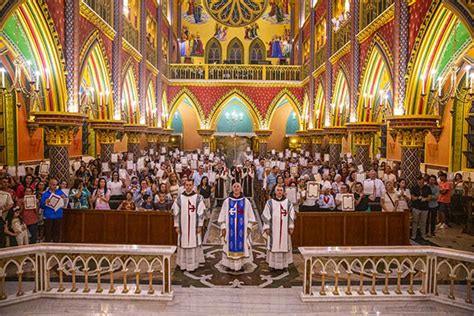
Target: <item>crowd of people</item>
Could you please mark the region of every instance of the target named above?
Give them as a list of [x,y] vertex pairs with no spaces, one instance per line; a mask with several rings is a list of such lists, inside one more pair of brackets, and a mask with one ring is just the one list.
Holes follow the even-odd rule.
[[2,215],[0,222],[1,247],[40,242],[57,242],[60,238],[60,226],[63,213],[65,208],[132,211],[171,211],[178,196],[184,193],[186,181],[192,182],[194,192],[201,196],[205,207],[205,220],[209,219],[212,209],[222,204],[232,190],[232,183],[241,183],[243,197],[253,200],[259,213],[263,212],[267,200],[275,196],[275,190],[280,186],[296,212],[319,211],[357,211],[412,212],[412,239],[417,238],[418,229],[422,238],[434,236],[438,229],[447,228],[463,210],[463,199],[467,196],[473,196],[471,179],[464,177],[462,173],[450,174],[441,171],[437,174],[419,176],[414,187],[408,187],[406,180],[400,177],[400,163],[374,160],[369,169],[354,163],[350,155],[342,157],[340,163],[336,164],[318,154],[313,157],[307,152],[270,152],[264,157],[258,157],[248,150],[230,164],[224,154],[196,151],[188,154],[177,150],[165,154],[156,152],[152,154],[144,152],[142,158],[126,153],[113,155],[112,163],[103,163],[98,160],[85,161],[78,159],[71,164],[71,183],[57,181],[39,168],[25,167],[23,174],[14,174],[7,168],[0,169],[0,211]]

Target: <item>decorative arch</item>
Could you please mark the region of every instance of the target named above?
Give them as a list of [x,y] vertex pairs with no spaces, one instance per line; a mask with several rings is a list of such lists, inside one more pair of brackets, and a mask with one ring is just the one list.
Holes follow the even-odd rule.
[[351,117],[351,121],[366,122],[375,122],[380,120],[384,115],[383,111],[379,111],[379,106],[382,104],[388,105],[390,109],[389,113],[392,113],[393,93],[393,82],[389,64],[382,46],[378,42],[378,40],[374,40],[371,45],[364,65],[357,110],[357,117]]
[[109,120],[117,117],[113,102],[110,66],[107,57],[104,46],[98,30],[91,34],[81,50],[80,57],[80,88],[79,95],[80,107],[87,97],[91,97],[96,107],[92,112],[93,119]]
[[122,112],[125,116],[125,119],[128,124],[138,124],[140,121],[140,109],[138,97],[138,92],[136,83],[137,81],[135,75],[136,74],[134,64],[129,60],[125,67],[124,76],[122,87],[122,95],[121,104]]
[[[456,15],[450,10],[440,1],[435,1],[431,6],[416,38],[414,48],[410,57],[409,67],[407,72],[409,77],[406,96],[404,102],[405,114],[412,115],[440,114],[438,113],[432,113],[421,95],[423,90],[423,86],[421,78],[425,78],[424,83],[425,91],[428,91],[441,77],[443,83],[448,79],[446,75],[451,65],[468,47],[472,41],[469,32]],[[454,47],[453,40],[454,36],[453,32],[457,32],[456,47]]]
[[148,84],[147,86],[145,103],[146,113],[146,124],[151,127],[157,127],[158,124],[157,119],[156,96],[155,98],[155,86],[153,80],[150,79]]
[[208,117],[208,125],[212,128],[216,126],[217,119],[218,119],[221,113],[226,106],[229,100],[233,98],[240,99],[241,103],[246,107],[248,112],[252,118],[254,127],[254,130],[260,129],[262,125],[262,116],[251,99],[245,94],[241,91],[237,89],[232,89],[219,100],[215,105],[210,113]]
[[302,121],[302,107],[292,92],[285,88],[285,89],[281,90],[279,94],[275,97],[267,111],[267,113],[263,122],[266,127],[270,126],[277,108],[285,104],[289,104],[293,109],[295,113],[297,118],[298,124],[301,129]]
[[266,47],[263,41],[259,38],[255,38],[251,43],[249,47],[249,61],[252,65],[252,63],[257,63],[261,61],[265,61],[266,59],[267,52],[266,51]]
[[167,94],[166,90],[164,90],[162,91],[161,102],[161,118],[158,118],[158,127],[167,126],[167,119],[169,115],[168,102]]
[[317,87],[316,92],[314,103],[314,116],[313,120],[315,129],[319,129],[323,128],[323,124],[326,107],[326,100],[325,95],[324,88],[321,82],[319,82]]
[[205,60],[206,64],[211,64],[215,63],[220,64],[222,63],[222,47],[220,41],[218,40],[214,37],[213,37],[207,42],[205,50]]
[[336,78],[335,85],[333,91],[332,101],[330,106],[328,110],[329,118],[327,116],[326,126],[339,127],[344,125],[348,114],[350,109],[350,102],[349,87],[346,74],[343,69],[340,69]]
[[231,63],[239,64],[243,64],[245,60],[244,57],[244,48],[243,44],[238,37],[234,37],[229,43],[227,47],[227,60]]
[[[22,3],[12,11],[9,17],[1,20],[5,20],[1,30],[4,38],[10,45],[18,48],[17,52],[20,52],[22,61],[31,61],[31,66],[27,66],[23,68],[24,75],[31,80],[37,72],[40,74],[40,89],[44,97],[42,102],[43,108],[39,108],[34,110],[59,111],[66,111],[67,95],[65,72],[65,64],[61,45],[47,6],[36,1],[27,1]],[[24,41],[23,45],[18,46],[19,38]]]
[[186,100],[192,107],[195,112],[197,118],[199,123],[200,128],[204,128],[205,121],[204,114],[201,106],[194,94],[187,88],[183,88],[173,99],[170,103],[171,105],[169,112],[169,118],[167,122],[167,128],[171,128],[172,118],[181,103]]

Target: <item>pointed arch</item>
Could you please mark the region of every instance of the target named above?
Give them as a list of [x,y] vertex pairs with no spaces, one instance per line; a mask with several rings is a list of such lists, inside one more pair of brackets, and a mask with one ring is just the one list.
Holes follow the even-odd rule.
[[237,98],[246,109],[250,115],[253,121],[253,129],[256,130],[261,128],[262,124],[262,117],[260,113],[251,99],[244,93],[238,89],[233,89],[225,94],[214,106],[208,117],[208,124],[211,128],[215,127],[218,119],[220,115],[225,108],[228,104],[228,102],[234,98]]
[[275,97],[269,107],[264,121],[264,125],[268,127],[272,122],[275,112],[277,108],[286,104],[289,104],[292,108],[296,115],[297,120],[298,124],[301,130],[302,120],[302,107],[292,92],[285,88]]
[[145,103],[146,113],[146,124],[151,127],[157,127],[158,124],[157,119],[157,113],[155,91],[155,86],[153,80],[150,78],[149,82],[147,86]]
[[109,120],[114,118],[115,114],[112,92],[111,76],[110,65],[108,61],[104,45],[97,29],[89,37],[81,49],[80,58],[80,82],[79,99],[80,105],[85,101],[86,97],[91,97],[96,107],[92,112],[93,119]]
[[319,82],[317,87],[316,92],[314,103],[314,116],[313,120],[314,124],[313,124],[315,129],[319,129],[323,128],[324,114],[325,116],[326,106],[326,100],[325,95],[324,88],[321,82]]
[[348,114],[350,109],[350,104],[349,87],[346,74],[343,69],[340,69],[337,75],[333,91],[333,95],[331,100],[331,104],[328,110],[329,117],[325,118],[330,120],[326,122],[326,126],[339,127],[344,125]]
[[121,104],[122,112],[125,116],[126,122],[129,124],[139,124],[140,120],[140,109],[138,101],[138,97],[137,82],[135,75],[136,73],[135,69],[134,64],[130,59],[126,65],[124,73],[124,77],[122,87],[122,95]]
[[169,112],[169,118],[167,122],[167,127],[171,129],[172,118],[180,104],[184,101],[190,105],[194,110],[199,123],[199,128],[204,128],[205,120],[202,108],[194,94],[187,88],[183,88],[173,99],[170,103],[171,105]]
[[[423,84],[426,92],[435,85],[440,78],[443,83],[450,78],[446,78],[452,64],[463,52],[467,50],[472,40],[469,32],[457,16],[440,1],[432,4],[415,41],[415,46],[410,57],[408,73],[408,80],[407,91],[404,103],[405,114],[410,115],[428,115],[432,114],[439,115],[439,113],[431,112],[428,106],[421,96],[423,89]],[[454,42],[454,34],[458,34]],[[425,79],[422,84],[421,77]],[[456,41],[456,47],[453,46]]]
[[244,48],[243,44],[238,37],[234,37],[229,43],[227,47],[227,61],[232,64],[243,64],[245,59],[244,58]]
[[158,124],[158,128],[159,127],[167,126],[167,119],[169,116],[169,110],[167,94],[166,90],[164,90],[162,91],[161,102],[161,117],[157,119]]
[[266,51],[266,47],[262,40],[260,38],[256,38],[250,43],[249,50],[249,63],[252,64],[257,64],[262,61],[265,61],[267,52]]
[[205,60],[206,64],[222,64],[222,47],[220,41],[218,40],[214,37],[213,37],[207,42],[205,50]]
[[[392,109],[393,98],[393,83],[391,71],[382,45],[379,44],[377,40],[374,40],[371,45],[367,57],[362,73],[363,73],[357,109],[357,118],[353,118],[359,122],[376,122],[381,120],[384,115],[383,111],[379,111],[379,106],[382,104],[389,104],[390,109]],[[392,114],[392,110],[388,111]],[[351,116],[351,122],[353,119]]]
[[[31,80],[38,72],[40,77],[40,89],[45,97],[42,99],[41,110],[52,111],[66,111],[67,95],[64,58],[59,38],[47,6],[41,4],[37,1],[26,1],[18,6],[9,17],[6,21],[1,30],[4,38],[13,46],[18,47],[22,60],[31,62],[31,66],[23,67],[24,75]],[[23,45],[17,45],[21,41]]]

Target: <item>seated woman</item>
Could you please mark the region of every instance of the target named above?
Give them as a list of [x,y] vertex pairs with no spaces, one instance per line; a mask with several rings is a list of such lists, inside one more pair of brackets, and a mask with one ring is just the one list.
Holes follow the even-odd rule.
[[121,210],[132,211],[136,210],[136,206],[134,201],[133,200],[133,195],[129,190],[126,194],[125,199],[126,200],[122,201],[118,208],[118,210]]
[[369,206],[368,202],[368,198],[364,195],[363,190],[363,185],[360,181],[355,184],[354,194],[355,206],[355,211],[367,211]]
[[336,207],[336,206],[333,195],[331,195],[331,188],[327,186],[323,186],[323,192],[320,196],[318,202],[320,212],[321,211],[333,211]]

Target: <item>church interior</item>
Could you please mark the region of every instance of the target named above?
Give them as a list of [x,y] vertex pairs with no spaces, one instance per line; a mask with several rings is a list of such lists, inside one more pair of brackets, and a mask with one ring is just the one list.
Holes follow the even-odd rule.
[[0,315],[55,314],[206,314],[416,315],[433,314],[473,315],[474,305],[474,0],[0,0]]

